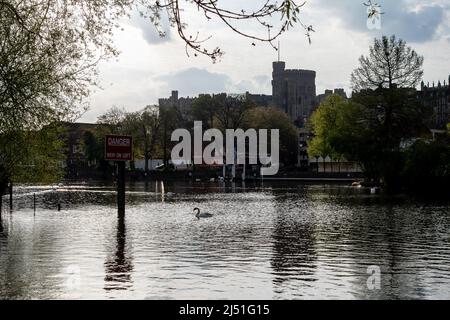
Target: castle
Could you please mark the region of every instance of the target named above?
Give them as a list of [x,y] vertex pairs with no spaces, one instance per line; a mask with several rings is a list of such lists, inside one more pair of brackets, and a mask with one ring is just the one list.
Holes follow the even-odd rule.
[[424,106],[432,110],[432,116],[428,124],[430,128],[437,129],[445,129],[446,125],[450,122],[450,75],[448,79],[448,85],[444,79],[443,86],[440,81],[439,81],[436,87],[434,81],[431,87],[429,83],[426,85],[422,80],[421,86],[421,90],[419,96]]
[[293,121],[298,121],[309,117],[317,105],[316,102],[316,86],[315,81],[317,72],[309,70],[293,70],[285,68],[285,62],[279,61],[273,63],[272,98],[272,104],[277,107],[281,108],[284,112],[288,114]]
[[[286,69],[286,63],[282,61],[273,62],[272,83],[272,95],[257,94],[245,93],[245,97],[261,107],[276,107],[282,109],[297,125],[302,126],[318,106],[322,100],[333,93],[333,90],[327,90],[323,95],[316,96],[316,72],[311,70],[297,69]],[[170,98],[159,100],[159,106],[162,107],[174,106],[178,108],[182,114],[188,115],[193,102],[196,98],[178,98],[178,91],[173,91]],[[347,98],[344,89],[335,89],[334,93]]]

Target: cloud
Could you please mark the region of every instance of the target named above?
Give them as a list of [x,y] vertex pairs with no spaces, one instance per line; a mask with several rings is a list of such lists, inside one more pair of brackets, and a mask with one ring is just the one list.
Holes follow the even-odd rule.
[[228,88],[233,85],[230,77],[224,74],[210,72],[205,69],[194,68],[190,68],[184,70],[157,77],[156,80],[165,83],[168,90],[177,90],[180,92],[180,96],[195,96],[202,93],[218,93],[227,92]]
[[[97,115],[113,105],[123,106],[130,110],[137,110],[146,105],[157,103],[158,98],[170,96],[171,90],[179,90],[181,96],[195,96],[201,93],[241,93],[245,92],[271,94],[271,62],[276,59],[276,53],[267,45],[250,46],[248,39],[241,37],[226,29],[220,21],[205,23],[204,18],[195,11],[186,18],[191,29],[205,36],[214,35],[208,45],[219,45],[226,54],[220,63],[214,64],[206,57],[188,58],[185,53],[185,44],[180,40],[174,31],[165,38],[160,39],[151,23],[135,16],[120,23],[124,30],[115,34],[116,47],[122,52],[118,61],[106,61],[99,70],[103,90],[91,96],[92,110],[81,120],[94,121]],[[333,1],[317,0],[308,2],[301,16],[302,22],[315,25],[312,45],[308,44],[303,31],[300,27],[293,28],[281,37],[282,57],[289,67],[317,70],[317,92],[322,94],[325,89],[341,87],[349,90],[351,73],[358,63],[359,56],[366,53],[373,37],[379,37],[379,33],[366,29],[366,8],[362,3],[367,0],[347,0]],[[450,62],[448,56],[450,41],[450,11],[449,0],[420,1],[416,0],[375,0],[382,5],[384,13],[381,32],[388,35],[394,34],[403,39],[425,58],[424,68],[426,81],[447,79]],[[254,6],[253,1],[226,0],[227,6],[232,4]],[[246,31],[261,30],[245,25]],[[143,37],[145,32],[152,33]],[[440,15],[444,9],[444,18]]]
[[247,92],[258,94],[271,94],[271,80],[269,76],[263,75],[256,76],[249,79],[244,79],[236,82],[226,74],[210,72],[205,69],[194,68],[190,68],[181,71],[157,77],[155,79],[166,91],[168,93],[172,90],[178,90],[181,97],[182,96],[197,96],[200,94],[207,93],[211,94],[218,93],[239,94]]
[[271,78],[266,75],[259,75],[255,76],[249,80],[243,80],[234,85],[231,89],[234,93],[240,93],[249,92],[255,94],[271,94]]
[[162,15],[160,23],[161,25],[161,31],[165,32],[165,36],[161,37],[157,29],[153,23],[147,18],[141,16],[139,12],[135,9],[131,15],[130,20],[130,24],[135,27],[141,30],[143,37],[148,44],[153,45],[168,42],[172,40],[171,28],[168,19],[167,15]]
[[395,34],[406,41],[418,43],[430,41],[434,39],[440,26],[445,22],[444,16],[450,9],[450,5],[441,4],[437,3],[423,4],[423,1],[413,0],[385,1],[378,1],[382,7],[381,9],[384,13],[381,18],[381,31],[367,29],[367,19],[366,8],[360,1],[350,0],[332,1],[318,0],[319,6],[334,17],[338,18],[344,23],[345,27],[362,32],[366,32],[376,36],[383,34]]

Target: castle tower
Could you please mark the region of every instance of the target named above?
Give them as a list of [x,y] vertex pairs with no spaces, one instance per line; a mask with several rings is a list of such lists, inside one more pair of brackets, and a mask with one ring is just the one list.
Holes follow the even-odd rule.
[[178,97],[179,97],[178,91],[175,90],[171,92],[171,98],[174,102],[178,101]]
[[273,105],[283,110],[294,121],[303,120],[309,117],[316,106],[316,87],[315,83],[316,75],[315,71],[299,69],[291,70],[285,68],[285,62],[279,61],[273,63],[273,70],[272,93]]
[[272,91],[273,103],[275,107],[280,108],[287,113],[286,105],[285,92],[286,90],[284,74],[285,70],[285,62],[277,61],[279,62],[273,62],[272,85]]

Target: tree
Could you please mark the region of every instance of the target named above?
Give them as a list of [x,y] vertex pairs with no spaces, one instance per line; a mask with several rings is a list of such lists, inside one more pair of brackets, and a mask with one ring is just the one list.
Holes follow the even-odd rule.
[[402,164],[401,142],[411,138],[420,136],[425,128],[424,122],[429,116],[424,108],[418,101],[415,88],[421,80],[423,73],[422,67],[424,59],[419,55],[401,39],[397,40],[395,36],[388,38],[384,36],[380,39],[376,39],[371,47],[369,56],[360,58],[360,66],[352,73],[352,84],[355,90],[352,96],[352,101],[363,105],[364,117],[361,119],[364,123],[371,135],[373,156],[379,163],[373,173],[381,180],[388,189],[397,187],[399,174]]
[[378,149],[380,145],[380,139],[372,125],[376,118],[366,106],[350,101],[346,101],[337,95],[332,95],[325,100],[312,115],[308,123],[314,136],[308,146],[308,153],[310,157],[330,156],[335,159],[345,158],[346,160],[358,162],[369,179],[378,179],[382,163]]
[[[0,111],[2,115],[0,119],[0,130],[4,132],[10,130],[30,130],[39,129],[52,122],[62,120],[74,120],[88,107],[83,103],[95,81],[96,72],[95,67],[100,59],[118,54],[113,48],[110,38],[114,23],[108,20],[104,2],[94,1],[53,1],[49,0],[38,1],[0,0]],[[108,15],[119,17],[123,10],[115,7],[111,1]]]
[[369,56],[361,56],[359,60],[360,65],[352,74],[351,79],[354,90],[375,89],[379,87],[393,89],[394,87],[399,88],[415,88],[421,80],[423,75],[422,67],[424,58],[418,54],[401,39],[396,39],[395,34],[389,38],[384,36],[380,39],[375,39],[373,46],[370,47]]
[[402,187],[401,173],[404,167],[404,152],[400,144],[420,135],[424,119],[416,102],[414,92],[408,89],[392,89],[394,105],[390,126],[386,127],[385,112],[383,106],[386,93],[382,92],[390,89],[369,90],[355,93],[350,101],[344,101],[341,97],[334,95],[327,98],[312,115],[309,123],[314,137],[309,144],[308,151],[310,156],[324,156],[329,155],[335,158],[342,158],[359,163],[369,181],[383,184],[387,191],[397,191]]
[[[57,121],[75,121],[87,108],[86,99],[96,85],[97,65],[101,60],[116,56],[118,53],[113,44],[113,31],[119,27],[120,19],[129,15],[132,9],[136,9],[146,18],[155,25],[163,36],[160,26],[161,14],[167,14],[171,25],[186,44],[186,52],[193,51],[195,55],[201,54],[209,57],[215,62],[223,53],[220,48],[208,49],[204,45],[209,37],[203,38],[196,32],[188,31],[187,25],[182,14],[187,7],[192,6],[208,21],[214,18],[221,21],[232,31],[255,42],[260,41],[269,43],[275,48],[273,41],[296,23],[305,28],[308,38],[313,27],[303,25],[299,19],[300,10],[303,5],[298,5],[292,0],[284,0],[280,3],[269,0],[255,10],[233,10],[221,5],[217,1],[203,0],[110,0],[100,1],[82,0],[78,1],[66,0],[31,0],[27,1],[13,0],[0,0],[0,135],[18,131],[35,131]],[[248,33],[237,24],[254,21],[267,32],[265,36]],[[12,169],[0,165],[0,176],[6,176]],[[282,16],[278,27],[271,23],[272,17]]]
[[28,131],[18,130],[0,134],[0,199],[5,194],[8,184],[19,183],[49,183],[57,181],[64,176],[61,163],[64,159],[64,148],[63,143],[60,137],[65,133],[59,125],[53,124],[45,127],[39,130]]
[[112,131],[116,133],[120,133],[121,130],[122,132],[122,126],[126,118],[127,114],[126,110],[124,108],[116,107],[118,106],[113,106],[104,113],[98,117],[97,122],[97,124],[101,124],[110,126]]
[[110,128],[102,126],[98,126],[96,131],[85,131],[83,138],[83,143],[85,155],[88,161],[95,164],[94,167],[102,172],[105,179],[111,169],[109,162],[105,160],[105,146],[104,135],[110,133]]
[[[100,59],[116,54],[108,35],[112,30],[112,24],[100,20],[105,19],[105,12],[100,10],[98,1],[57,1],[34,1],[0,0],[0,134],[2,142],[0,146],[0,175],[3,181],[14,182],[24,181],[31,182],[53,180],[61,177],[59,168],[53,165],[63,154],[61,149],[53,146],[60,144],[61,136],[57,134],[49,135],[48,128],[60,121],[74,121],[87,107],[84,101],[95,82],[95,66]],[[45,141],[39,138],[43,135],[49,140]]]
[[238,97],[228,96],[224,94],[214,96],[213,100],[215,101],[216,109],[216,127],[223,131],[227,129],[237,129],[241,127],[249,110],[255,107],[255,104],[251,101],[242,97]]
[[450,185],[450,135],[442,139],[433,142],[417,141],[405,151],[405,164],[402,173],[404,184],[408,190],[421,194],[434,195],[440,195],[447,196]]
[[376,130],[377,134],[380,138],[386,150],[393,150],[398,149],[402,140],[420,136],[427,131],[425,123],[427,119],[431,116],[430,111],[425,108],[417,98],[417,93],[415,89],[394,87],[392,88],[379,88],[375,90],[362,90],[358,92],[354,92],[352,96],[352,101],[364,105],[366,111],[366,115],[371,117],[365,119],[366,125]]
[[[253,108],[247,111],[247,115],[245,116],[244,125],[245,128],[263,129],[268,129],[270,133],[270,129],[280,129],[280,160],[286,165],[297,165],[298,149],[299,138],[298,131],[287,114],[277,108],[256,107],[258,108]],[[267,141],[270,141],[269,136]]]
[[147,178],[149,169],[148,164],[154,154],[158,140],[158,134],[161,124],[161,119],[159,113],[159,108],[156,106],[147,106],[143,111],[126,114],[123,121],[123,130],[133,136],[135,157],[136,155],[144,157],[145,163],[144,170]]
[[216,116],[218,111],[218,107],[217,98],[213,97],[210,95],[201,95],[193,102],[192,109],[192,116],[195,121],[202,121],[204,126],[206,126],[209,128],[214,128],[215,122],[214,120]]
[[171,140],[171,135],[170,133],[179,127],[180,119],[176,107],[167,107],[163,108],[160,108],[159,113],[160,120],[159,129],[159,137],[160,145],[162,150],[164,162],[166,169],[169,161],[168,156],[171,153],[169,149],[173,142]]

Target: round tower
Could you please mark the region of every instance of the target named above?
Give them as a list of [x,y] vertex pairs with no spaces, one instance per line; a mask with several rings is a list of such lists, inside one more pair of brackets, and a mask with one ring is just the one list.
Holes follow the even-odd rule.
[[285,112],[286,106],[285,107],[286,102],[284,101],[285,93],[285,84],[284,86],[285,80],[285,62],[279,61],[277,62],[273,62],[272,85],[272,95],[273,103],[275,107],[283,109]]

